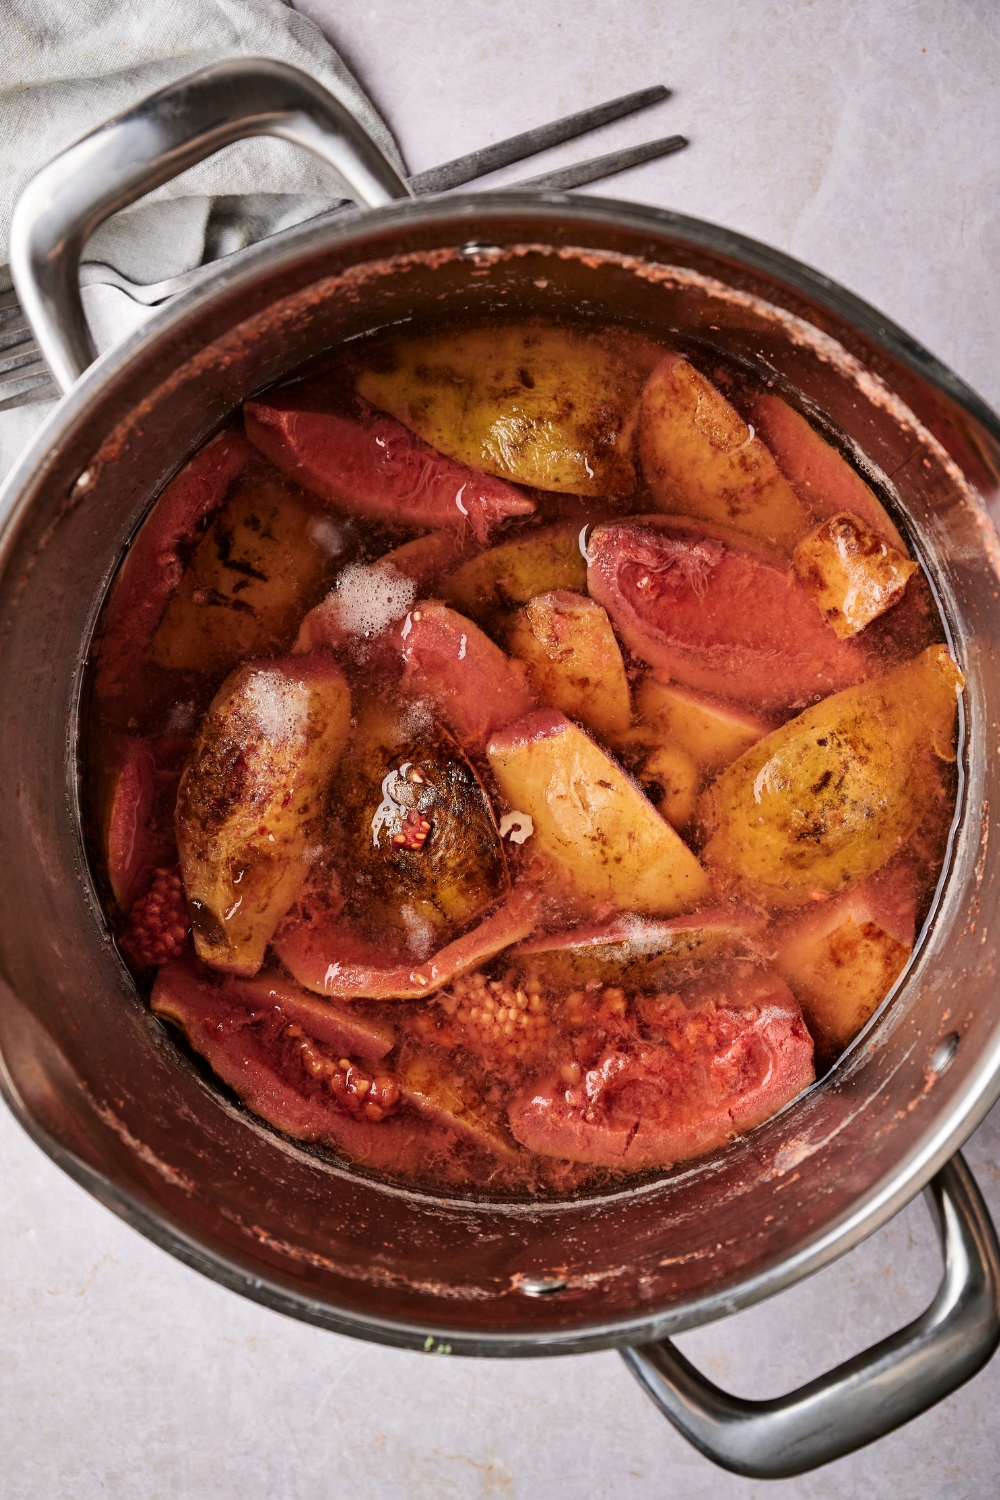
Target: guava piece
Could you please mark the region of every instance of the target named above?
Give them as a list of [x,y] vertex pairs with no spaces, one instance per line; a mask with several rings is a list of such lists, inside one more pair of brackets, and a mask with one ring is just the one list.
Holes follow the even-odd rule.
[[500,790],[511,806],[532,819],[531,849],[542,856],[580,900],[589,903],[611,903],[619,909],[671,916],[705,901],[711,886],[698,860],[615,760],[561,713],[541,709],[513,723],[492,737],[487,752]]
[[765,925],[764,919],[752,912],[731,906],[709,908],[663,922],[628,914],[603,924],[583,926],[566,931],[535,936],[511,950],[508,960],[517,972],[542,978],[548,983],[582,985],[591,981],[645,991],[685,972],[692,964],[715,960],[725,953],[755,952],[755,940]]
[[308,868],[307,849],[317,830],[327,786],[350,728],[350,695],[343,673],[330,653],[243,664],[228,676],[207,711],[181,777],[175,819],[182,874],[198,956],[215,968],[247,976],[259,970],[276,924],[294,902]]
[[587,334],[549,325],[495,325],[462,332],[451,331],[401,342],[380,353],[379,367],[364,369],[356,380],[359,394],[398,419],[441,452],[489,473],[543,489],[587,496],[628,495],[634,488],[635,476],[631,452],[643,380],[663,352],[641,336],[619,329],[606,329]]
[[539,705],[557,709],[603,738],[626,732],[631,720],[630,691],[621,652],[605,611],[584,595],[560,589],[535,596],[517,616],[506,641],[511,654],[525,663],[532,692]]
[[406,697],[427,699],[464,749],[475,752],[481,750],[493,732],[530,711],[534,703],[523,664],[512,660],[471,621],[437,601],[419,601],[391,635],[392,646],[398,649],[404,666],[399,690]]
[[248,979],[229,975],[223,977],[192,960],[166,965],[154,991],[154,1010],[167,1015],[168,996],[173,998],[179,1016],[197,1009],[198,1004],[224,1004],[234,1010],[239,1007],[266,1020],[270,1030],[296,1026],[315,1040],[337,1049],[339,1053],[378,1062],[396,1045],[395,1029],[384,1020],[363,1014],[362,1010],[317,997],[274,969]]
[[879,678],[828,697],[765,737],[723,772],[703,796],[700,816],[710,836],[703,851],[704,861],[767,903],[793,907],[840,893],[886,864],[902,847],[943,792],[938,762],[953,760],[957,696],[965,681],[945,647],[939,645]]
[[802,415],[781,398],[770,393],[762,393],[755,398],[751,410],[752,420],[773,454],[779,466],[815,519],[825,518],[845,511],[857,516],[889,544],[906,555],[905,541],[870,487],[836,449],[821,436]]
[[906,965],[913,947],[917,893],[915,873],[910,863],[897,860],[840,897],[814,904],[768,933],[767,946],[775,950],[774,966],[787,980],[800,1003],[819,1052],[829,1061],[842,1051],[878,1007]]
[[344,899],[363,908],[366,921],[407,934],[413,958],[422,958],[463,929],[507,892],[510,883],[504,852],[489,799],[474,769],[451,736],[434,722],[374,701],[364,710],[331,789],[330,806],[336,821],[336,857]]
[[199,450],[162,492],[131,544],[112,591],[97,652],[95,690],[102,699],[134,693],[138,672],[167,604],[181,582],[188,550],[199,540],[203,520],[223,503],[234,479],[257,455],[240,430],[227,429]]
[[646,728],[662,737],[662,744],[679,747],[688,754],[703,772],[714,775],[731,763],[769,732],[773,725],[759,715],[751,713],[743,706],[735,705],[672,682],[665,683],[650,675],[643,678],[636,690],[636,706]]
[[461,1081],[455,1076],[458,1070],[451,1068],[445,1060],[413,1047],[405,1047],[394,1076],[407,1102],[423,1117],[454,1132],[457,1136],[500,1157],[512,1159],[520,1155],[516,1145],[508,1134],[506,1120],[501,1110],[489,1106],[469,1078],[467,1066],[462,1070]]
[[115,899],[121,909],[127,912],[139,891],[143,878],[157,862],[158,842],[149,828],[155,797],[155,761],[149,741],[139,738],[128,738],[119,744],[118,764],[113,776],[104,837],[108,876]]
[[644,477],[659,510],[728,526],[789,552],[809,527],[809,515],[761,439],[712,383],[681,356],[672,352],[664,357],[650,375],[643,392],[639,432],[639,449]]
[[412,1000],[433,993],[461,974],[488,962],[505,948],[526,938],[535,927],[537,900],[532,886],[515,887],[499,909],[437,952],[418,962],[399,945],[364,937],[339,914],[309,922],[288,920],[275,936],[274,951],[299,984],[316,993],[335,999]]
[[372,413],[359,420],[311,407],[315,397],[293,391],[244,404],[245,432],[252,443],[294,481],[333,504],[382,521],[410,527],[443,527],[470,532],[481,539],[506,518],[533,514],[534,502],[509,483],[442,455],[390,417]]
[[784,557],[727,528],[667,516],[631,518],[597,527],[588,541],[590,596],[606,609],[618,634],[633,653],[664,674],[688,686],[766,710],[798,707],[873,675],[877,668],[858,644],[834,637]]
[[675,993],[660,995],[639,1004],[652,1040],[610,1047],[575,1085],[568,1085],[560,1073],[535,1082],[514,1098],[508,1110],[511,1132],[521,1144],[544,1155],[628,1170],[664,1168],[717,1149],[772,1116],[814,1080],[813,1043],[794,997],[779,976],[764,973],[740,984],[730,981],[685,999]]
[[919,566],[894,548],[857,517],[843,511],[822,522],[797,545],[793,558],[796,574],[837,636],[843,640],[857,634],[902,598],[908,582]]
[[318,600],[332,578],[338,552],[335,530],[320,503],[258,459],[252,470],[234,484],[224,505],[210,518],[156,632],[150,652],[153,661],[167,668],[206,672],[227,671],[247,657],[279,653],[288,649],[303,612]]
[[[421,1173],[433,1146],[433,1127],[408,1110],[392,1113],[393,1104],[376,1119],[348,1110],[337,1098],[323,1069],[314,1073],[303,1061],[310,1056],[334,1062],[323,1046],[311,1047],[300,1028],[270,1004],[248,1006],[228,991],[226,982],[213,983],[184,961],[163,965],[154,984],[150,1005],[154,1013],[182,1029],[193,1049],[206,1059],[215,1074],[256,1114],[293,1138],[335,1146],[354,1162],[404,1173]],[[393,1078],[372,1068],[372,1082],[379,1099],[402,1101]]]

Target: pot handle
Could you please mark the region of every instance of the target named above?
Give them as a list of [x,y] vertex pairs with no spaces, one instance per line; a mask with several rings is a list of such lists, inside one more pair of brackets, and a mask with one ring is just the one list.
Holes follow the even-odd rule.
[[939,1234],[945,1266],[940,1289],[924,1314],[905,1328],[788,1395],[765,1401],[746,1400],[726,1393],[703,1377],[668,1339],[621,1352],[632,1373],[671,1423],[705,1456],[727,1470],[756,1479],[779,1479],[799,1475],[843,1456],[887,1434],[944,1398],[976,1373],[990,1358],[1000,1342],[1000,1249],[990,1215],[967,1164],[959,1152],[929,1183],[926,1194]]
[[53,377],[65,394],[96,356],[79,289],[79,265],[86,240],[103,220],[227,145],[248,136],[275,135],[309,149],[335,169],[359,203],[372,208],[412,196],[410,188],[352,114],[322,86],[299,69],[271,60],[252,57],[213,65],[169,85],[82,138],[39,171],[20,196],[13,215],[10,240],[10,264],[18,297]]

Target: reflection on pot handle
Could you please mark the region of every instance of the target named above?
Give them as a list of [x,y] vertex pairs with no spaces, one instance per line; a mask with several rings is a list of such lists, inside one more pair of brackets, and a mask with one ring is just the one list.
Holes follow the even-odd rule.
[[753,1478],[776,1479],[798,1475],[843,1456],[883,1436],[946,1397],[987,1363],[1000,1342],[1000,1250],[989,1213],[966,1163],[959,1152],[935,1177],[925,1190],[937,1224],[945,1265],[943,1280],[931,1305],[921,1317],[890,1337],[788,1395],[763,1402],[732,1397],[704,1378],[668,1339],[621,1352],[630,1369],[666,1417],[703,1454],[725,1469]]
[[96,356],[79,292],[79,265],[86,240],[103,220],[227,145],[248,136],[276,135],[310,150],[333,167],[359,203],[372,208],[412,195],[409,187],[350,112],[324,88],[299,69],[267,59],[243,59],[210,66],[159,91],[75,143],[46,166],[28,183],[16,206],[11,227],[10,262],[18,297],[56,382],[65,393]]

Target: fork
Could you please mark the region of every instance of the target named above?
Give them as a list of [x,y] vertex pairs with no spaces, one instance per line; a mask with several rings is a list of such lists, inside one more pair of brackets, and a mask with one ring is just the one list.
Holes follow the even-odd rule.
[[[668,88],[658,85],[608,101],[493,144],[406,179],[416,196],[445,192],[669,98]],[[55,398],[58,394],[14,290],[0,294],[0,411]],[[511,184],[517,187],[559,192],[594,182],[681,149],[689,143],[684,136],[673,135],[576,163]],[[209,279],[222,267],[235,265],[255,248],[252,244],[165,280],[148,284],[135,284],[112,267],[100,262],[84,262],[80,269],[81,286],[109,285],[123,292],[139,305],[156,308]],[[317,223],[357,209],[348,201],[325,211],[308,222]],[[296,232],[298,224],[268,237],[273,241]]]

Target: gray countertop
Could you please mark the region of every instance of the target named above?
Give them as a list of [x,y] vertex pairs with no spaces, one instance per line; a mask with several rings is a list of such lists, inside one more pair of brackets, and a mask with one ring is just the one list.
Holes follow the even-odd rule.
[[[389,1351],[302,1326],[227,1293],[148,1244],[60,1174],[0,1109],[0,1297],[2,1324],[0,1491],[7,1500],[132,1500],[315,1500],[315,1496],[377,1496],[379,1500],[598,1500],[745,1500],[766,1495],[797,1500],[969,1500],[995,1496],[1000,1465],[1000,1360],[932,1412],[870,1449],[800,1480],[762,1485],[719,1473],[675,1436],[612,1353],[539,1361],[470,1361]],[[676,95],[643,117],[608,127],[598,138],[552,153],[552,164],[678,130],[692,138],[690,150],[617,179],[604,191],[702,216],[769,242],[830,274],[909,330],[995,404],[1000,404],[1000,295],[996,277],[1000,162],[1000,11],[986,1],[835,0],[740,4],[733,0],[551,0],[545,7],[513,0],[300,0],[296,6],[323,26],[386,114],[413,171],[603,98],[662,80]],[[930,1219],[918,1201],[860,1249],[779,1299],[678,1340],[711,1377],[741,1393],[766,1397],[795,1385],[914,1317],[931,1297],[940,1269]],[[967,1156],[1000,1223],[1000,1114],[995,1111],[969,1144]]]

